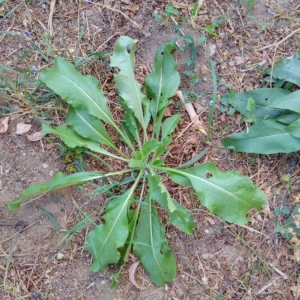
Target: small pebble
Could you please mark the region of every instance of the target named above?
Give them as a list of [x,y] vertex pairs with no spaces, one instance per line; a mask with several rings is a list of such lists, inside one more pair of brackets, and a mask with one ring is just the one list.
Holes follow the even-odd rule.
[[9,170],[10,171],[8,168],[6,171],[5,169],[5,174],[9,174]]
[[54,171],[52,170],[50,170],[49,175],[50,176],[52,177],[54,173]]
[[44,169],[48,168],[49,165],[47,163],[43,163],[43,168],[46,168]]
[[61,260],[64,256],[64,254],[63,253],[59,253],[57,256],[57,260]]

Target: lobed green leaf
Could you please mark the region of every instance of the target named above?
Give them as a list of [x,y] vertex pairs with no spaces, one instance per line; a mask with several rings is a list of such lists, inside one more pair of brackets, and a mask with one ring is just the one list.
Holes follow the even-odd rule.
[[64,58],[59,57],[55,59],[55,66],[46,70],[40,74],[40,80],[44,83],[69,104],[76,108],[81,108],[85,110],[90,114],[98,118],[111,125],[116,126],[107,104],[107,100],[100,88],[100,85],[97,79],[89,75],[82,75],[76,70],[75,66],[70,63]]
[[163,140],[174,131],[178,124],[182,116],[182,114],[174,114],[174,115],[168,118],[163,122],[162,127],[162,133],[161,140]]
[[161,181],[161,176],[157,175],[149,177],[149,189],[151,197],[159,203],[163,208],[167,210],[170,219],[170,223],[177,227],[184,232],[190,235],[193,233],[193,229],[195,225],[193,219],[190,214],[188,210],[172,199],[172,198],[167,189]]
[[265,73],[279,79],[283,79],[286,81],[296,84],[296,85],[300,86],[300,60],[296,59],[297,58],[293,58],[291,59],[282,59],[275,64],[274,67],[266,69]]
[[[300,90],[298,90],[285,96],[280,98],[277,102],[272,103],[269,107],[274,108],[282,109],[286,110],[290,110],[295,112],[300,113],[300,100],[299,102],[300,96]],[[299,63],[300,65],[300,60]]]
[[246,224],[247,220],[246,216],[249,210],[254,208],[260,210],[263,205],[267,204],[267,199],[263,192],[253,185],[252,181],[247,177],[243,176],[235,171],[220,172],[214,163],[206,163],[189,169],[183,170],[174,170],[165,168],[173,181],[184,186],[193,186],[202,205],[208,208],[210,212],[214,213],[226,221],[237,224]]
[[141,84],[136,81],[134,75],[134,56],[136,49],[136,45],[132,39],[125,36],[121,36],[118,40],[116,45],[115,50],[111,58],[110,66],[118,68],[118,72],[114,74],[115,83],[119,92],[119,96],[124,100],[126,104],[133,112],[143,129],[145,129],[145,123],[142,103],[146,101],[145,95],[141,91]]
[[133,251],[138,257],[143,266],[150,275],[151,279],[156,285],[160,286],[168,282],[173,281],[176,275],[176,262],[173,254],[167,243],[165,236],[165,230],[163,225],[160,221],[155,207],[152,203],[152,201],[146,201],[148,202],[141,206],[141,210],[140,219],[136,228],[136,232],[133,243],[134,244]]
[[42,133],[49,134],[53,134],[58,135],[61,140],[69,147],[71,148],[80,147],[85,147],[95,152],[96,152],[122,160],[127,161],[126,159],[113,154],[103,148],[96,142],[85,138],[80,135],[74,130],[68,126],[64,125],[59,126],[55,128],[53,128],[49,127],[46,123],[42,123]]
[[93,263],[90,268],[91,271],[96,272],[102,269],[109,264],[118,262],[120,258],[119,248],[124,246],[128,236],[129,232],[127,212],[130,204],[133,193],[133,187],[122,195],[115,198],[109,202],[105,211],[106,212],[103,218],[105,223],[97,226],[94,230],[90,231],[87,237],[87,244],[83,247],[93,256]]
[[99,119],[88,113],[84,109],[69,107],[68,113],[66,117],[66,122],[79,134],[83,137],[109,146],[112,148],[117,149],[116,145],[112,141],[107,132],[105,127]]
[[286,130],[286,126],[274,120],[267,120],[263,122],[255,124],[249,128],[249,133],[245,130],[241,132],[234,134],[230,135],[222,140],[222,144],[229,149],[239,152],[254,153],[264,154],[285,153],[295,152],[300,150],[300,139],[293,136]]
[[170,44],[167,44],[162,46],[156,51],[155,60],[151,73],[147,77],[145,81],[147,92],[151,100],[150,107],[150,111],[153,119],[157,137],[158,137],[160,122],[156,122],[159,112],[161,115],[161,119],[164,110],[168,104],[168,99],[172,97],[176,92],[178,88],[180,82],[180,78],[179,74],[177,70],[177,65],[171,53],[176,47]]
[[[222,96],[222,103],[227,102],[239,111],[244,117],[248,118],[252,118],[253,122],[260,122],[268,118],[272,119],[278,117],[282,113],[282,109],[270,107],[273,103],[275,103],[283,97],[289,94],[290,92],[284,89],[278,88],[260,88],[262,89],[257,89],[240,93],[233,93],[226,94]],[[248,100],[252,98],[255,102],[255,105],[250,112],[247,106]]]
[[300,118],[298,118],[298,119],[289,125],[290,126],[285,127],[286,131],[293,136],[300,139]]

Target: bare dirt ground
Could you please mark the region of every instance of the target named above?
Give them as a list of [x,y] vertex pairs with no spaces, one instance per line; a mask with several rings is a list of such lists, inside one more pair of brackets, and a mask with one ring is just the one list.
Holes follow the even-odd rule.
[[[207,40],[197,47],[196,72],[201,81],[197,86],[191,86],[191,79],[184,74],[189,51],[176,51],[175,55],[181,76],[181,89],[204,94],[196,100],[199,109],[204,109],[202,116],[203,124],[207,124],[212,90],[211,74],[207,61],[212,60],[219,76],[218,93],[228,92],[230,86],[236,91],[244,91],[260,86],[261,74],[257,65],[271,66],[279,58],[294,55],[300,40],[300,3],[295,0],[274,1],[260,0],[254,1],[254,6],[247,10],[247,1],[205,0],[193,27],[190,18],[194,1],[115,0],[93,1],[0,1],[0,60],[1,70],[0,118],[3,114],[10,115],[8,131],[0,136],[0,299],[169,299],[300,299],[299,265],[296,259],[297,252],[291,243],[273,231],[275,226],[282,223],[286,217],[274,215],[274,209],[286,206],[292,210],[299,195],[299,173],[300,161],[297,155],[274,155],[268,156],[237,154],[211,147],[202,161],[214,161],[221,170],[236,170],[249,177],[268,195],[269,207],[251,217],[251,223],[244,227],[227,224],[206,211],[189,189],[169,184],[174,198],[190,209],[196,222],[196,229],[193,236],[187,236],[172,226],[167,226],[167,236],[176,256],[178,267],[178,275],[174,282],[157,288],[140,266],[134,276],[142,289],[137,289],[128,279],[128,271],[135,259],[133,255],[121,275],[119,287],[110,291],[111,277],[117,266],[112,266],[99,273],[89,272],[91,257],[83,249],[87,228],[65,239],[65,235],[55,229],[49,217],[49,212],[62,230],[68,230],[103,203],[105,199],[87,195],[91,185],[71,188],[30,200],[17,212],[9,212],[6,203],[15,199],[28,186],[48,180],[59,170],[70,172],[73,168],[94,169],[102,168],[88,156],[81,162],[80,157],[64,152],[54,137],[46,137],[36,142],[29,141],[26,136],[15,134],[17,124],[21,122],[33,125],[30,133],[39,132],[43,119],[62,124],[67,107],[55,98],[37,101],[28,95],[35,85],[23,83],[22,70],[45,69],[58,54],[78,61],[94,52],[111,51],[119,35],[127,35],[137,40],[137,77],[142,80],[150,70],[157,46],[183,34],[171,18],[163,17],[161,24],[155,21],[154,14],[163,15],[166,5],[172,3],[179,12],[175,19],[183,33],[189,33],[196,41],[205,33]],[[203,134],[190,127],[177,141],[168,163],[176,166],[189,159],[205,147]],[[217,109],[214,119],[212,145],[218,145],[222,137],[245,126],[240,115],[228,116]],[[118,110],[110,73],[101,61],[94,59],[81,67],[81,71],[97,76],[112,103],[111,108],[117,116]],[[202,28],[225,14],[228,19],[217,29],[218,37],[213,37]],[[175,134],[179,135],[190,123],[186,114]],[[174,98],[174,110],[185,112],[178,99]],[[282,180],[284,174],[291,174],[291,186]],[[38,76],[33,72],[29,77],[34,80]]]

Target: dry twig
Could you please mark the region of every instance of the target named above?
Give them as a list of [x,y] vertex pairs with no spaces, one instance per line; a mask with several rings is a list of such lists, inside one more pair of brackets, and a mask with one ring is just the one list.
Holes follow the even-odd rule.
[[185,103],[185,102],[182,91],[178,90],[176,93],[176,94],[184,106],[189,116],[191,121],[193,122],[195,127],[200,130],[203,134],[207,135],[207,133],[205,130],[199,117],[195,111],[194,107],[193,107],[192,103]]
[[56,0],[52,0],[50,6],[50,11],[48,21],[48,25],[49,33],[52,38],[53,35],[53,15],[55,11],[55,8]]

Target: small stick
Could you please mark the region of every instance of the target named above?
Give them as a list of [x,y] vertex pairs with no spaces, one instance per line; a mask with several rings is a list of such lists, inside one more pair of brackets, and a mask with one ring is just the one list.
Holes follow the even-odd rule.
[[288,278],[288,276],[280,270],[273,265],[274,264],[269,263],[269,264],[275,271],[276,272],[280,275],[281,275],[283,279],[287,280]]
[[116,33],[111,36],[100,45],[95,51],[96,52],[97,52],[106,44],[113,38],[117,35],[121,35],[121,32],[118,32]]
[[[37,256],[36,256],[34,264],[32,269],[31,270],[27,283],[27,287],[26,285],[27,290],[28,290],[31,279],[34,271],[37,264],[38,259],[40,252],[38,252]],[[33,283],[34,285],[34,282]]]
[[2,178],[3,172],[2,165],[0,165],[0,190],[4,189],[3,188],[2,183]]
[[[20,233],[21,232],[17,232],[10,237],[0,242],[2,244],[3,244],[8,241],[12,239],[14,237]],[[31,227],[37,223],[38,223],[41,221],[39,220],[29,225],[23,229],[22,228],[22,232]]]
[[260,51],[271,47],[276,47],[278,46],[293,35],[298,32],[300,32],[300,28],[298,28],[298,29],[292,32],[280,41],[264,47],[257,49],[256,50],[256,51]]
[[115,12],[117,12],[121,14],[127,19],[131,22],[140,30],[141,30],[141,26],[134,21],[121,11],[105,5],[98,3],[98,5],[99,5]]
[[52,0],[50,6],[50,11],[49,15],[48,22],[49,33],[52,38],[53,34],[53,16],[55,9],[56,0]]
[[[176,93],[176,94],[184,106],[189,116],[191,121],[194,121],[195,126],[204,134],[207,135],[207,133],[204,128],[201,121],[199,119],[192,104],[193,103],[185,103],[185,99],[184,99],[182,91],[178,90]],[[193,120],[196,119],[195,121]]]

